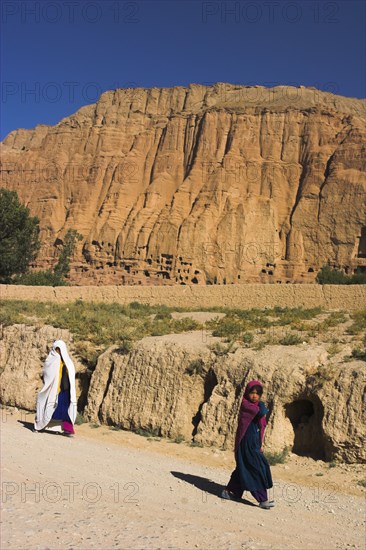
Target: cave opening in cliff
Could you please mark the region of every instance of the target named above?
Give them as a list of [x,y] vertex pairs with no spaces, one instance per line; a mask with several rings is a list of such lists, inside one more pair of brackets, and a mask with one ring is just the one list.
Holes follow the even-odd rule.
[[210,368],[205,377],[204,382],[204,396],[203,400],[200,405],[197,412],[192,419],[193,428],[192,435],[192,439],[197,433],[199,424],[202,418],[202,408],[204,404],[208,402],[216,385],[218,384],[218,380],[216,374],[213,369]]
[[325,456],[325,451],[324,438],[322,426],[323,411],[323,407],[320,400],[315,395],[312,400],[306,399],[298,399],[285,406],[285,415],[291,422],[294,432],[294,439],[292,452],[300,456],[307,456],[316,459],[324,460]]
[[366,227],[362,227],[361,230],[361,236],[359,237],[358,256],[360,258],[366,258]]

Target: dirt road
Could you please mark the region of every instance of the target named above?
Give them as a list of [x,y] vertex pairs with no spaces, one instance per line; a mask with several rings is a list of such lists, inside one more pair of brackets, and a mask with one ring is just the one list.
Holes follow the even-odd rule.
[[3,411],[1,426],[2,474],[2,526],[1,547],[8,550],[73,548],[78,549],[197,549],[307,549],[364,548],[365,514],[364,489],[352,484],[353,477],[362,475],[362,467],[330,468],[323,463],[311,464],[303,459],[291,459],[289,465],[273,467],[272,471],[275,482],[274,492],[276,507],[268,511],[260,509],[248,493],[241,503],[223,501],[218,496],[223,484],[227,482],[232,466],[232,453],[190,447],[162,441],[150,441],[129,432],[114,432],[105,427],[94,429],[88,425],[77,426],[77,437],[72,439],[49,433],[34,434],[29,428],[33,417]]

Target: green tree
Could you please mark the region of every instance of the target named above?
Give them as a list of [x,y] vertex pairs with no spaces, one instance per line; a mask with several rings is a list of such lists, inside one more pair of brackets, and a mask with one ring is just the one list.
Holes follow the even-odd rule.
[[19,285],[44,286],[63,286],[67,285],[66,277],[69,275],[70,267],[70,258],[74,252],[77,240],[81,240],[83,238],[75,229],[69,229],[65,236],[62,249],[59,254],[58,261],[53,270],[51,269],[43,271],[34,271],[16,277],[11,281]]
[[39,233],[39,221],[37,217],[32,217],[28,208],[20,203],[19,199],[16,192],[1,188],[0,191],[0,282],[10,282],[13,275],[24,273],[28,270],[29,263],[35,259],[40,248]]

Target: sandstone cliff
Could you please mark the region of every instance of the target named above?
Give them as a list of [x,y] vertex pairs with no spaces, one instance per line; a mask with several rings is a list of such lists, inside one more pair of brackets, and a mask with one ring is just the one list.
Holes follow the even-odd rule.
[[[261,350],[239,348],[233,353],[218,355],[209,348],[201,332],[159,337],[148,337],[138,342],[130,353],[126,354],[114,346],[100,356],[89,385],[89,375],[77,361],[79,405],[81,410],[88,399],[85,414],[89,420],[134,430],[139,428],[173,438],[183,436],[186,440],[217,447],[232,448],[240,402],[244,386],[249,379],[259,377],[265,384],[265,400],[269,406],[270,412],[265,444],[267,450],[280,451],[287,446],[297,454],[330,460],[338,459],[347,462],[363,462],[366,458],[364,443],[365,435],[365,393],[364,362],[355,360],[337,365],[334,361],[330,362],[324,345],[268,346]],[[1,343],[1,403],[34,410],[36,393],[41,386],[40,372],[49,342],[56,337],[64,337],[70,344],[71,353],[75,359],[70,335],[52,327],[39,328],[16,325],[4,328]]]
[[271,89],[220,84],[209,87],[193,84],[186,88],[119,89],[104,93],[96,104],[84,107],[53,127],[38,126],[33,130],[18,130],[9,134],[2,144],[2,186],[16,190],[20,197],[41,220],[43,247],[37,263],[38,267],[50,266],[68,228],[76,228],[84,237],[75,256],[72,278],[75,283],[212,284],[254,282],[311,281],[320,267],[327,262],[351,271],[360,266],[366,269],[366,232],[365,195],[366,186],[365,101],[337,96],[309,88],[276,87]]

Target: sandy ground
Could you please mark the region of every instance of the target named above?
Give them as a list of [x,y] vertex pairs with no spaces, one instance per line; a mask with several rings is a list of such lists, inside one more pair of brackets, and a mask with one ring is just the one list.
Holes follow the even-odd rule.
[[33,415],[14,410],[2,410],[1,435],[2,469],[2,525],[1,548],[14,550],[71,548],[84,549],[98,548],[103,549],[197,549],[305,549],[365,548],[365,490],[356,482],[365,476],[364,466],[343,465],[332,468],[322,462],[292,456],[287,464],[273,467],[275,509],[260,510],[248,492],[240,503],[224,501],[217,496],[229,477],[233,462],[232,453],[206,448],[192,448],[187,445],[147,439],[129,432],[113,431],[105,427],[93,428],[89,425],[76,426],[77,434],[73,439],[49,433],[34,434],[30,429]]

